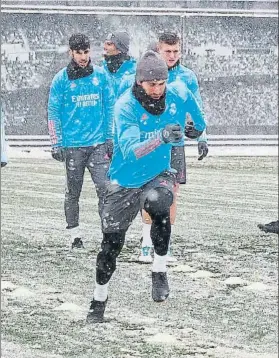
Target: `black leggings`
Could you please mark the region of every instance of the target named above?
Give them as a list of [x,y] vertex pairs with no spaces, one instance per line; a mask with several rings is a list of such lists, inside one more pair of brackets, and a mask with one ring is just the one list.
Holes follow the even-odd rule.
[[[158,195],[156,201],[150,200],[148,196],[144,204],[144,208],[150,216],[152,220],[151,233],[151,237],[154,248],[157,255],[162,256],[167,254],[171,232],[170,215],[170,207],[173,201],[173,195],[168,189],[160,187],[152,190],[156,190]],[[96,282],[101,285],[107,284],[116,268],[116,259],[120,253],[124,245],[126,232],[122,232],[108,233],[104,233],[100,252],[97,257],[96,270]]]

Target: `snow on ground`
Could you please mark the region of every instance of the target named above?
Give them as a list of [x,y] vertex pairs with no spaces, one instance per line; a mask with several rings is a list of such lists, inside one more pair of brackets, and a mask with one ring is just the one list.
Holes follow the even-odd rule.
[[155,304],[151,298],[151,278],[150,265],[142,265],[134,261],[139,254],[141,230],[140,216],[135,221],[128,232],[126,243],[118,261],[118,266],[110,285],[105,323],[94,326],[86,325],[85,318],[92,295],[95,276],[95,264],[101,236],[96,197],[89,175],[86,175],[81,201],[81,223],[85,238],[85,249],[82,253],[69,251],[63,212],[64,180],[63,165],[49,158],[49,152],[48,157],[30,158],[13,157],[8,165],[1,171],[2,191],[1,201],[2,229],[2,357],[9,358],[238,358],[277,358],[277,297],[277,276],[278,236],[264,234],[258,230],[257,224],[274,220],[278,214],[278,192],[277,157],[209,157],[200,163],[195,157],[188,158],[188,183],[179,190],[177,221],[173,231],[173,251],[178,260],[177,265],[169,268],[171,293],[167,303]]
[[[214,157],[219,156],[243,156],[247,157],[260,156],[278,156],[278,146],[266,146],[262,145],[260,146],[210,146],[208,156]],[[50,150],[43,148],[31,148],[10,147],[8,152],[9,158],[50,158]],[[198,155],[197,147],[193,146],[185,146],[186,155],[190,157],[194,157]]]

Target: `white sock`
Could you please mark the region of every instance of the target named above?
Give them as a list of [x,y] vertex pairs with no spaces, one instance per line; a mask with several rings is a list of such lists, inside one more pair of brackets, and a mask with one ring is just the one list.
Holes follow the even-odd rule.
[[67,229],[67,230],[70,235],[72,241],[76,238],[81,238],[81,232],[79,226],[69,229]]
[[154,272],[166,272],[167,270],[167,255],[161,256],[157,255],[154,251],[154,258],[152,270]]
[[150,234],[151,228],[151,224],[149,224],[143,223],[142,236],[143,236],[142,247],[147,247],[145,246],[151,247],[153,246]]
[[94,295],[93,296],[95,300],[105,302],[108,296],[108,289],[109,281],[107,284],[101,285],[97,283],[95,285]]

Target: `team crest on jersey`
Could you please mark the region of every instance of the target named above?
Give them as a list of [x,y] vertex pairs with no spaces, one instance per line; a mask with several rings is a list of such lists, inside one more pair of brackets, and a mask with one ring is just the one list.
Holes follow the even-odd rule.
[[170,105],[169,112],[171,115],[175,115],[177,111],[177,108],[175,103],[171,103]]
[[92,83],[97,86],[99,85],[99,81],[98,78],[94,77],[93,76]]
[[141,121],[144,121],[148,119],[148,117],[146,113],[144,113],[141,118]]
[[77,83],[76,85],[73,81],[70,86],[71,89],[75,89],[73,88],[77,87]]

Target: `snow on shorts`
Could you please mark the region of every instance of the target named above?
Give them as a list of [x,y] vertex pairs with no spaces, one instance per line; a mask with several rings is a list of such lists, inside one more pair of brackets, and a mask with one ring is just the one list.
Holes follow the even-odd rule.
[[102,217],[102,231],[105,233],[110,233],[122,231],[126,231],[139,212],[144,206],[144,204],[151,191],[156,188],[162,187],[168,189],[174,197],[174,187],[176,183],[176,175],[169,172],[163,172],[148,183],[139,188],[125,188],[115,183],[109,183],[105,196],[101,219]]
[[174,146],[172,147],[171,156],[171,168],[175,169],[177,172],[176,177],[178,185],[179,184],[186,184],[186,162],[184,146]]

